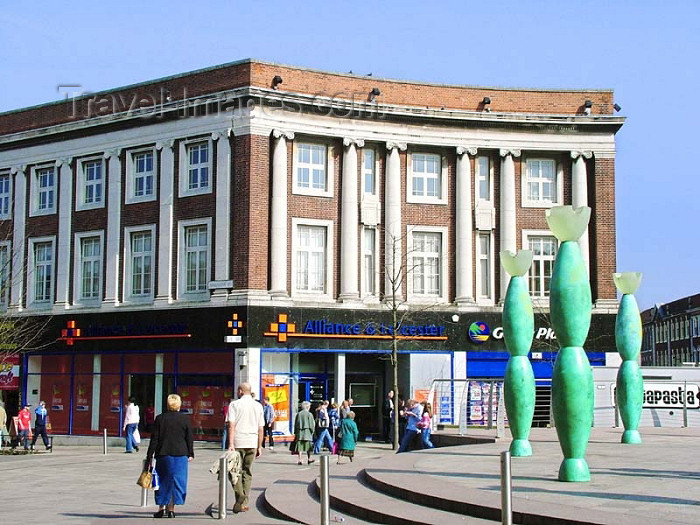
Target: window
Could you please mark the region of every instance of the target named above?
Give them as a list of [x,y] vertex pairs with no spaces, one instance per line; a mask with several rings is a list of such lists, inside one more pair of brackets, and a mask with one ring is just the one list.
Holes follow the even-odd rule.
[[309,298],[321,300],[328,300],[332,297],[333,291],[332,281],[333,277],[332,257],[333,235],[333,221],[292,218],[293,229],[292,246],[292,287],[293,293]]
[[33,215],[43,215],[56,213],[56,170],[53,165],[48,167],[39,167],[33,170],[34,174],[32,181],[32,209]]
[[85,233],[76,235],[76,250],[79,255],[79,266],[76,278],[77,291],[76,296],[78,302],[82,303],[99,301],[101,298],[102,274],[102,234]]
[[364,228],[363,233],[363,251],[362,255],[363,259],[362,274],[362,295],[377,295],[377,263],[376,259],[377,249],[377,232],[375,228]]
[[7,219],[11,218],[11,206],[12,196],[11,177],[9,173],[2,173],[0,176],[0,219]]
[[126,235],[128,242],[126,248],[127,252],[125,258],[126,269],[125,290],[125,295],[128,300],[152,300],[154,291],[153,273],[154,263],[154,238],[155,226],[146,228],[140,227],[127,230]]
[[130,156],[131,160],[127,164],[126,199],[127,203],[141,202],[155,200],[156,196],[156,155],[153,149],[131,152]]
[[529,283],[530,295],[534,297],[548,297],[550,290],[550,283],[552,275],[554,263],[558,247],[556,238],[552,236],[528,236],[528,249],[533,252],[533,262],[529,272]]
[[210,280],[211,270],[210,264],[211,258],[211,219],[183,221],[180,224],[179,238],[180,254],[180,262],[178,266],[179,276],[179,294],[181,299],[190,300],[205,300],[209,299],[208,285]]
[[561,203],[563,199],[562,186],[560,182],[561,177],[557,170],[557,165],[554,159],[527,159],[524,172],[523,191],[522,199],[524,206],[543,206],[548,207]]
[[210,139],[203,140],[199,139],[191,142],[180,141],[180,196],[195,195],[212,192],[212,172],[213,166],[212,162],[213,146],[213,141]]
[[408,267],[408,291],[410,299],[418,301],[446,301],[446,265],[445,249],[446,229],[441,228],[437,232],[435,227],[409,226]]
[[492,195],[492,189],[490,167],[490,159],[486,156],[478,156],[476,159],[476,189],[477,201],[490,202],[493,200]]
[[444,201],[443,186],[443,164],[440,156],[435,154],[414,153],[411,155],[410,170],[410,183],[409,202],[439,202]]
[[11,270],[11,246],[9,241],[0,242],[0,308],[6,308],[9,303],[9,294]]
[[104,182],[104,163],[102,159],[94,159],[81,162],[78,182],[79,186],[79,190],[76,206],[77,210],[94,208],[103,206]]
[[298,246],[296,255],[297,259],[296,289],[302,291],[318,292],[325,293],[325,278],[326,270],[325,266],[326,254],[326,228],[319,226],[307,226],[303,225],[298,227]]
[[491,242],[492,238],[491,234],[486,233],[482,233],[477,235],[477,298],[493,300],[493,270],[492,272],[493,263]]
[[294,193],[331,197],[333,193],[333,183],[331,170],[332,166],[332,158],[331,149],[322,144],[306,143],[295,144],[294,171],[294,182],[293,189]]
[[363,166],[362,170],[363,176],[363,193],[370,195],[377,195],[377,180],[376,157],[375,150],[366,148],[367,149],[363,149]]
[[29,257],[30,256],[29,266],[32,270],[28,277],[28,296],[29,302],[35,306],[48,306],[53,303],[54,283],[54,238],[30,239]]

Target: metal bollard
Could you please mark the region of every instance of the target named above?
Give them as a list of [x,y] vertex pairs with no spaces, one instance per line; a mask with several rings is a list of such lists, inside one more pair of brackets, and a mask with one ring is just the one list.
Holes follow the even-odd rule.
[[219,508],[218,519],[224,519],[226,516],[227,494],[227,486],[228,476],[226,455],[222,455],[219,459]]
[[321,521],[321,525],[330,525],[330,508],[329,485],[329,454],[322,454],[320,458],[320,485]]
[[687,381],[684,381],[683,394],[683,427],[686,428],[688,427],[688,418],[687,395]]
[[141,507],[147,507],[147,501],[148,489],[142,487],[141,490]]
[[501,508],[502,506],[501,523],[504,525],[512,525],[512,490],[511,467],[511,456],[509,451],[505,451],[501,453]]
[[107,430],[105,427],[103,430],[103,454],[106,455],[107,453]]
[[53,453],[53,436],[49,436],[48,438],[49,442],[49,446],[48,449],[49,453]]

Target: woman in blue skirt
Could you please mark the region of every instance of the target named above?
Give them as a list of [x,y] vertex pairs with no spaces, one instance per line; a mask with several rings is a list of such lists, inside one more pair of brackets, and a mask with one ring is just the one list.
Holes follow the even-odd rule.
[[152,463],[152,458],[156,458],[156,469],[159,479],[159,490],[155,492],[155,500],[160,509],[154,514],[154,518],[175,518],[174,505],[181,505],[185,503],[187,489],[188,469],[188,462],[194,458],[193,445],[193,434],[188,414],[179,413],[181,405],[181,397],[176,394],[170,394],[167,399],[168,411],[158,415],[155,419],[147,456],[148,465]]

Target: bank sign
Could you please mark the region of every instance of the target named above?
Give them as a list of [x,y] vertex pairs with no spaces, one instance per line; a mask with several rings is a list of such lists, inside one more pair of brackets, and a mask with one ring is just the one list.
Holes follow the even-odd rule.
[[[676,408],[681,409],[685,406],[689,409],[696,409],[700,408],[700,387],[698,384],[677,382],[644,382],[644,389],[643,408],[668,409]],[[615,405],[615,384],[611,384],[612,401]]]
[[[481,344],[487,342],[491,338],[498,340],[503,340],[503,326],[496,326],[492,331],[488,324],[482,321],[476,321],[471,324],[468,331],[469,337],[471,341],[477,344]],[[538,327],[534,334],[534,338],[536,341],[541,340],[552,341],[557,340],[553,329],[548,327]]]

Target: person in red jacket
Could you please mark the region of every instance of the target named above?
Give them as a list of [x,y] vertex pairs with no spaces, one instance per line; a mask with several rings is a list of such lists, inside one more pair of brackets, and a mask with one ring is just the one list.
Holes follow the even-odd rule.
[[18,432],[19,442],[23,444],[25,450],[29,450],[29,439],[31,424],[31,415],[30,410],[31,404],[25,403],[25,404],[18,414]]

